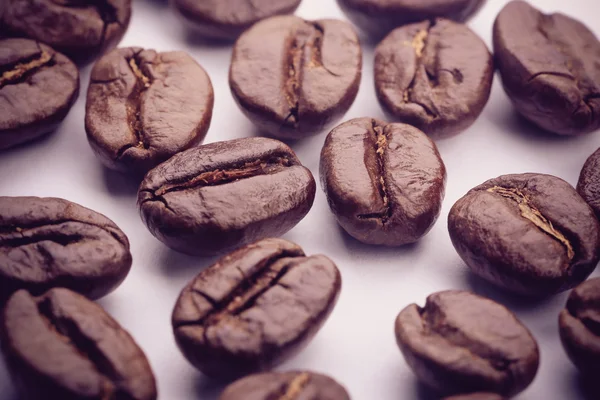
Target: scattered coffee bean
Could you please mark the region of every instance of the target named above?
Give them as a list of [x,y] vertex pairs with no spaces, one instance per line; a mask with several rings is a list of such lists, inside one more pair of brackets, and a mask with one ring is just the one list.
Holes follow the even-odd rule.
[[375,83],[377,95],[380,103],[391,119],[410,124],[422,130],[429,135],[436,138],[451,136],[460,132],[471,126],[481,113],[489,98],[492,85],[494,68],[491,54],[483,41],[465,25],[444,19],[425,21],[395,29],[378,45],[375,55]]
[[99,60],[92,71],[86,106],[86,129],[91,146],[98,157],[108,168],[126,172],[144,173],[179,152],[195,145],[203,140],[211,122],[214,99],[213,89],[210,79],[202,67],[195,62],[188,54],[180,51],[163,53],[139,48],[122,48],[114,50]]
[[456,394],[483,391],[512,396],[524,390],[534,379],[539,365],[539,353],[537,343],[525,326],[505,307],[490,300],[465,291],[446,291],[432,294],[428,297],[424,309],[415,304],[407,306],[398,316],[395,326],[397,342],[409,366],[421,381],[445,394]]
[[124,35],[129,23],[131,15],[131,0],[95,0],[91,1],[71,0],[5,0],[4,12],[0,17],[0,33],[17,37],[26,37],[45,43],[75,59],[84,60],[101,53],[116,46]]
[[132,260],[127,237],[112,221],[100,214],[74,203],[58,198],[12,197],[0,197],[0,297],[6,297],[18,289],[26,289],[35,294],[39,294],[53,287],[66,287],[93,299],[100,298],[115,289],[124,280],[130,269]]
[[142,219],[154,236],[173,249],[193,255],[212,255],[225,252],[266,237],[283,235],[303,219],[312,206],[315,196],[316,184],[310,171],[301,165],[294,152],[286,145],[276,140],[256,137],[208,144],[178,154],[149,172],[142,183],[138,195],[138,205]]
[[331,378],[321,374],[309,372],[273,372],[253,375],[239,380],[229,385],[221,395],[218,400],[270,400],[274,399],[285,400],[315,399],[322,400],[350,400],[350,397],[345,388]]
[[340,119],[353,103],[357,95],[361,78],[362,52],[358,38],[351,25],[343,21],[331,20],[306,21],[294,16],[281,16],[267,19],[256,24],[241,36],[234,47],[229,79],[232,92],[242,111],[262,131],[271,135],[286,138],[299,138],[319,133]]
[[173,0],[172,3],[175,8],[198,34],[204,37],[223,40],[229,40],[236,39],[239,35],[258,21],[277,15],[292,14],[300,4],[301,0],[278,0],[258,1],[218,0]]
[[299,246],[281,239],[267,239],[234,251],[200,273],[182,292],[173,310],[172,323],[177,344],[187,359],[196,367],[208,376],[220,378],[232,378],[272,368],[298,352],[310,341],[326,320],[333,309],[341,288],[341,278],[338,270],[331,260],[321,255],[307,257]]
[[600,368],[600,277],[585,282],[573,290],[570,295],[565,309],[561,311],[559,318],[560,334],[563,345],[569,357],[581,372],[588,375],[596,376]]
[[23,290],[16,292],[7,303],[1,319],[1,342],[4,357],[16,387],[24,399],[36,400],[59,399],[84,399],[97,400],[114,399],[153,400],[157,398],[156,384],[151,368],[143,352],[128,333],[98,305],[67,289],[56,288],[36,297]]
[[593,32],[582,23],[563,14],[544,14],[523,1],[512,1],[499,13],[494,26],[494,50],[497,64],[501,74],[504,88],[519,113],[540,127],[554,133],[564,135],[572,135],[590,132],[600,128],[600,44]]
[[570,289],[584,280],[595,269],[600,257],[599,226],[592,210],[570,185],[561,179],[549,175],[537,174],[504,175],[488,181],[472,190],[455,204],[449,215],[449,230],[452,241],[458,253],[475,274],[497,285],[514,292],[534,296],[543,296]]
[[506,399],[497,394],[491,393],[474,393],[470,394],[458,395],[445,398],[444,400],[504,400]]
[[394,29],[400,26],[425,20],[432,20],[436,18],[446,18],[461,22],[466,20],[472,15],[484,4],[486,0],[357,0],[337,0],[338,4],[351,21],[372,37],[378,39],[384,36]]
[[359,241],[370,244],[397,246],[416,242],[430,230],[439,216],[445,191],[446,169],[435,144],[424,133],[409,125],[396,123],[392,124],[369,118],[360,118],[351,120],[335,128],[328,136],[321,153],[320,173],[322,185],[326,193],[330,207],[343,229]]
[[582,197],[592,208],[599,219],[600,219],[600,149],[599,149],[588,158],[581,172],[577,187],[578,192]]
[[76,66],[66,57],[47,46],[28,39],[0,39],[0,150],[5,149],[30,141],[54,130],[66,116],[79,94],[79,73]]

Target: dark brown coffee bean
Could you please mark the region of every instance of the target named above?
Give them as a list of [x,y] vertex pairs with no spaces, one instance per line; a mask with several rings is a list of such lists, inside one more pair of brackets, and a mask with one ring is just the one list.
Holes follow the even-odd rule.
[[444,400],[505,400],[505,398],[497,394],[491,393],[473,393],[471,394],[466,394],[453,396],[445,398]]
[[512,396],[522,391],[534,380],[539,364],[539,353],[537,343],[525,326],[505,307],[488,299],[463,291],[446,291],[432,294],[428,297],[424,309],[415,304],[407,307],[398,315],[395,326],[397,342],[409,366],[421,381],[445,394],[465,393],[483,391]]
[[31,40],[23,39],[0,40],[0,150],[5,149],[30,141],[54,130],[66,116],[79,94],[79,73],[76,66],[66,57],[47,46]]
[[330,207],[343,229],[357,239],[365,243],[392,246],[398,246],[418,241],[430,230],[439,216],[445,191],[446,169],[435,144],[424,133],[407,124],[390,124],[370,118],[360,118],[351,120],[335,128],[328,136],[321,153],[320,174],[322,185],[326,193]]
[[312,206],[317,186],[310,171],[301,165],[294,152],[286,145],[276,140],[256,137],[208,144],[182,152],[149,172],[140,187],[138,195],[138,206],[143,220],[154,236],[173,249],[193,255],[209,255],[221,253],[266,237],[283,235],[303,219]]
[[565,309],[561,311],[559,318],[560,334],[563,345],[569,357],[581,372],[587,375],[596,376],[600,368],[600,277],[585,282],[573,290],[570,295]]
[[180,51],[163,53],[139,48],[123,48],[114,50],[99,60],[92,71],[86,106],[86,131],[91,145],[98,158],[109,168],[127,172],[144,173],[179,152],[195,145],[203,140],[211,122],[214,99],[213,89],[210,79],[202,67],[195,62],[188,54]]
[[4,310],[1,321],[2,350],[13,380],[23,399],[36,400],[60,399],[79,400],[105,400],[109,399],[152,400],[157,398],[156,384],[151,368],[143,352],[128,333],[98,305],[75,293],[63,288],[56,288],[36,297],[23,290],[15,293],[8,302]]
[[494,69],[492,57],[484,42],[465,25],[442,19],[431,21],[425,21],[395,29],[378,45],[375,55],[375,84],[378,98],[380,103],[391,119],[413,125],[433,137],[438,138],[450,136],[460,132],[472,125],[482,111],[490,96]]
[[93,299],[100,298],[115,289],[124,280],[130,269],[132,260],[127,237],[112,221],[100,214],[74,203],[59,198],[13,197],[0,197],[0,292],[4,297],[19,289],[26,289],[35,294],[39,294],[53,287],[66,287]]
[[519,113],[540,127],[557,134],[572,135],[590,132],[600,128],[600,48],[600,44],[593,32],[582,23],[563,14],[544,14],[523,1],[512,1],[499,13],[494,26],[494,52],[505,90]]
[[220,0],[171,0],[175,8],[198,34],[208,38],[230,40],[235,39],[243,32],[259,21],[273,16],[293,13],[300,4],[301,0],[276,0],[258,1]]
[[298,245],[279,239],[267,239],[234,251],[200,273],[182,292],[173,311],[172,322],[176,340],[184,356],[197,368],[211,377],[226,378],[236,377],[274,367],[301,350],[312,338],[324,323],[333,309],[341,288],[341,278],[338,270],[331,260],[321,255],[307,257]]
[[486,0],[364,0],[336,0],[349,19],[367,33],[377,39],[383,37],[395,28],[407,24],[438,18],[446,18],[461,22],[466,20],[472,15],[484,4]]
[[218,400],[337,400],[350,400],[350,397],[345,388],[330,377],[321,374],[310,372],[301,371],[297,372],[276,372],[257,374],[243,378],[229,385],[221,395]]
[[131,15],[131,0],[6,0],[3,13],[0,17],[0,32],[12,36],[29,38],[45,43],[75,59],[85,59],[101,53],[116,46],[124,35],[129,23]]
[[362,53],[359,41],[352,27],[346,22],[335,20],[306,21],[294,16],[280,16],[259,22],[241,36],[234,47],[229,79],[232,92],[242,111],[262,131],[271,135],[286,138],[299,138],[319,133],[342,117],[355,100],[361,79]]
[[537,174],[504,175],[488,181],[472,190],[455,204],[449,215],[449,230],[452,241],[458,253],[475,274],[495,284],[511,291],[533,296],[544,296],[569,289],[580,283],[595,269],[600,257],[600,238],[598,222],[590,208],[571,185],[561,179],[549,175]]
[[599,219],[600,219],[600,149],[599,149],[588,158],[581,172],[577,187],[578,192],[582,197],[592,208]]

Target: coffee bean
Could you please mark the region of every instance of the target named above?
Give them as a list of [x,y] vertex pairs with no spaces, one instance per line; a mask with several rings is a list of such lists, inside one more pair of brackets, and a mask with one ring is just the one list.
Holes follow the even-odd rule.
[[0,39],[0,150],[5,149],[30,141],[54,130],[66,116],[79,94],[79,73],[76,66],[66,57],[47,46],[28,39]]
[[590,132],[600,128],[600,44],[593,32],[582,23],[563,14],[544,14],[524,1],[512,1],[499,13],[494,26],[494,52],[505,90],[519,113],[538,126],[551,132],[563,135],[572,135]]
[[221,400],[270,400],[274,399],[285,400],[315,399],[322,400],[350,400],[350,397],[345,388],[330,377],[321,374],[310,372],[301,371],[297,372],[275,372],[258,374],[246,377],[228,386],[218,399]]
[[442,17],[461,22],[466,20],[471,16],[484,4],[486,0],[421,0],[417,1],[411,0],[336,0],[349,19],[369,35],[377,39],[381,38],[397,27],[408,24]]
[[242,111],[262,131],[271,135],[286,138],[300,138],[318,133],[337,121],[343,116],[355,100],[361,79],[362,53],[359,41],[351,25],[339,20],[328,20],[306,21],[293,15],[270,18],[256,24],[241,36],[234,47],[229,79],[231,90]]
[[561,311],[559,318],[560,336],[564,347],[569,357],[581,372],[595,377],[600,369],[600,277],[585,282],[574,289],[570,295],[565,309]]
[[210,0],[197,1],[193,0],[173,0],[172,4],[192,29],[201,36],[214,39],[227,40],[236,39],[239,35],[258,21],[277,15],[292,14],[300,4],[301,0],[276,0],[262,1]]
[[392,246],[398,246],[417,241],[430,230],[439,216],[445,191],[446,169],[435,144],[424,133],[407,124],[390,124],[370,118],[360,118],[351,120],[335,128],[328,136],[321,153],[320,176],[331,209],[343,229],[356,239],[365,243]]
[[433,137],[438,138],[450,136],[466,129],[473,124],[482,111],[490,96],[494,69],[492,57],[484,42],[465,25],[444,19],[438,19],[433,21],[424,21],[395,29],[378,45],[375,55],[375,83],[377,95],[380,103],[391,119],[395,119],[413,125]]
[[131,0],[96,0],[92,1],[72,0],[5,0],[4,12],[0,17],[0,32],[14,37],[25,37],[43,42],[75,59],[84,60],[101,53],[116,46],[124,35],[129,23],[131,15]]
[[93,299],[100,298],[115,289],[124,280],[130,269],[132,260],[127,237],[112,221],[100,214],[74,203],[59,198],[13,197],[0,197],[0,296],[7,296],[19,289],[26,289],[35,294],[39,294],[53,287],[66,287]]
[[303,219],[312,206],[315,196],[316,184],[310,171],[301,165],[294,152],[286,145],[276,140],[255,137],[208,144],[178,154],[149,172],[140,186],[138,197],[138,207],[143,220],[154,236],[173,249],[193,255],[215,255],[270,236],[282,236]]
[[99,60],[92,71],[86,106],[86,129],[91,146],[98,157],[108,168],[124,171],[144,173],[179,152],[195,145],[203,140],[211,122],[214,99],[213,89],[210,79],[202,67],[195,62],[188,54],[180,51],[163,53],[139,48],[122,48],[114,50]]
[[470,394],[458,395],[445,398],[444,400],[504,400],[506,399],[497,394],[491,393],[472,393],[474,394]]
[[592,208],[599,219],[600,219],[600,149],[599,149],[588,158],[581,172],[577,187],[578,192],[582,197]]
[[552,176],[540,174],[518,174],[502,176],[488,181],[472,190],[455,204],[450,212],[448,226],[452,241],[458,253],[475,274],[497,285],[514,292],[534,296],[544,296],[569,289],[583,281],[595,268],[599,260],[600,238],[598,222],[589,206],[566,181]]
[[67,289],[55,288],[39,296],[33,296],[23,290],[16,292],[7,303],[1,319],[2,350],[14,383],[23,398],[33,400],[64,399],[99,400],[114,399],[153,400],[157,398],[156,384],[151,368],[143,352],[128,333],[98,305]]
[[415,304],[407,306],[398,316],[395,326],[397,342],[409,366],[421,381],[445,394],[456,394],[483,391],[512,396],[524,390],[534,379],[539,365],[539,353],[537,343],[525,326],[505,307],[488,299],[463,291],[446,291],[432,294],[428,297],[424,309]]
[[331,260],[321,255],[307,257],[298,245],[279,239],[266,239],[230,253],[201,273],[183,289],[173,311],[172,323],[177,344],[187,359],[197,368],[208,376],[220,378],[232,378],[272,368],[300,351],[312,338],[324,323],[333,309],[341,288],[341,278],[338,270]]

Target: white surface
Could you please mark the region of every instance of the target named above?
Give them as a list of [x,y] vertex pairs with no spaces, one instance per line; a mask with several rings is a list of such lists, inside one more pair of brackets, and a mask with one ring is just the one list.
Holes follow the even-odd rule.
[[[405,363],[395,343],[392,326],[397,313],[409,303],[423,304],[427,294],[444,289],[465,289],[489,296],[509,306],[533,332],[541,347],[541,367],[533,384],[518,398],[533,400],[573,399],[586,398],[579,388],[575,370],[564,353],[558,337],[557,317],[566,300],[567,293],[539,302],[518,300],[471,276],[451,245],[447,230],[447,214],[454,202],[474,186],[490,178],[507,173],[538,172],[556,175],[575,185],[584,160],[600,145],[600,134],[564,139],[542,134],[518,121],[496,76],[491,99],[479,120],[464,134],[438,143],[448,170],[447,194],[441,216],[431,233],[417,245],[394,249],[365,246],[351,239],[338,228],[320,189],[310,214],[284,238],[300,243],[308,254],[324,253],[336,262],[343,275],[343,289],[337,306],[323,329],[302,353],[279,368],[284,369],[302,368],[328,373],[346,386],[354,400],[403,400],[436,398],[429,390],[419,385]],[[0,195],[61,196],[103,213],[115,221],[129,236],[134,262],[132,271],[122,286],[100,302],[134,337],[148,356],[158,381],[160,400],[216,399],[222,387],[205,378],[185,361],[174,343],[170,322],[172,307],[182,287],[214,259],[191,258],[171,251],[149,233],[140,220],[135,205],[137,183],[121,175],[105,170],[92,153],[84,133],[84,106],[90,66],[82,70],[82,88],[80,98],[60,129],[47,139],[0,155]],[[230,47],[215,47],[190,38],[176,17],[162,0],[135,0],[132,23],[121,46],[140,46],[164,51],[178,49],[189,51],[207,70],[215,87],[216,103],[213,121],[205,143],[254,135],[255,130],[238,109],[231,96],[227,82]],[[363,78],[358,98],[344,120],[362,116],[383,117],[375,96],[372,79],[373,46],[365,44]],[[562,10],[582,20],[599,34],[597,2],[588,0],[537,0],[530,2],[546,11]],[[507,0],[488,0],[487,6],[468,24],[491,46],[491,31],[494,18]],[[319,154],[326,135],[320,135],[291,145],[318,180]],[[308,19],[331,17],[344,18],[334,0],[304,0],[297,14]],[[4,367],[0,365],[0,400],[17,398]]]

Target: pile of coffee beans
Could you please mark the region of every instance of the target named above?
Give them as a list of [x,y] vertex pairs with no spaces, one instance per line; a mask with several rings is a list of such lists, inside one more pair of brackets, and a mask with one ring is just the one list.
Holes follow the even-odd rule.
[[[202,145],[212,121],[215,95],[211,79],[201,65],[184,51],[159,52],[143,47],[116,47],[126,32],[134,9],[131,0],[5,0],[0,6],[0,151],[21,148],[58,128],[76,102],[80,92],[80,67],[93,62],[85,103],[85,130],[92,151],[104,166],[138,180],[137,207],[142,221],[154,237],[175,251],[194,256],[220,256],[182,289],[171,316],[173,336],[184,358],[207,377],[226,384],[220,400],[350,400],[344,385],[316,371],[271,371],[303,350],[333,313],[342,289],[342,270],[326,255],[307,255],[299,245],[279,238],[297,225],[312,210],[318,181],[290,147],[298,140],[330,131],[320,152],[319,179],[334,218],[346,233],[367,246],[398,247],[418,242],[432,229],[441,213],[449,174],[434,140],[459,135],[477,120],[489,100],[496,67],[517,113],[550,135],[573,136],[592,133],[600,128],[600,42],[588,27],[563,13],[545,14],[524,1],[512,0],[499,12],[493,27],[493,51],[464,23],[487,3],[483,0],[336,0],[351,22],[332,19],[305,20],[293,14],[302,1],[173,0],[170,6],[197,37],[233,48],[228,78],[232,98],[261,135]],[[24,399],[158,399],[157,378],[139,344],[95,301],[114,291],[127,277],[134,257],[126,234],[108,217],[66,199],[1,196],[0,205],[0,348],[16,388]],[[586,379],[600,371],[600,278],[587,280],[600,260],[600,148],[586,160],[576,189],[561,178],[536,172],[495,176],[469,191],[453,205],[448,218],[449,239],[470,271],[505,292],[542,299],[574,288],[556,326],[566,355]],[[501,400],[515,396],[533,383],[542,360],[536,338],[506,306],[467,291],[447,290],[428,295],[424,306],[409,304],[384,329],[394,330],[399,352],[419,380],[446,400]],[[367,116],[341,122],[357,96],[362,76],[364,42],[379,41],[374,50],[374,90],[389,122]]]

